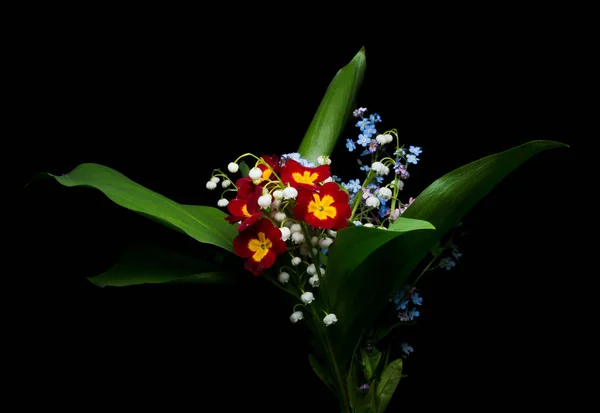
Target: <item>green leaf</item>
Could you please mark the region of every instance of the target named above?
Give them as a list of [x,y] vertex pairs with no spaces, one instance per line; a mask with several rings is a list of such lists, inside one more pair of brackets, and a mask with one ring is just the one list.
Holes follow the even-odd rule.
[[144,284],[173,283],[206,284],[231,284],[240,282],[240,275],[233,272],[224,271],[221,266],[215,263],[209,263],[178,253],[145,244],[137,244],[129,247],[114,266],[100,275],[88,278],[90,282],[100,287],[113,286],[117,287]]
[[399,217],[396,221],[391,224],[388,229],[389,230],[397,232],[407,232],[416,230],[427,229],[435,230],[436,229],[430,222],[422,220],[417,219],[413,219],[405,217]]
[[242,177],[243,176],[247,176],[249,172],[250,168],[249,167],[245,161],[241,161],[240,163],[239,161],[239,171]]
[[452,227],[460,223],[463,216],[484,196],[506,176],[532,156],[544,150],[567,146],[559,142],[547,141],[533,141],[500,153],[485,157],[456,169],[435,181],[419,195],[403,214],[403,218],[411,218],[430,222],[436,230],[402,232],[360,227],[350,227],[339,231],[336,240],[330,248],[327,276],[320,289],[325,296],[327,312],[336,314],[339,322],[328,330],[331,343],[336,352],[338,368],[344,368],[353,353],[355,344],[365,329],[370,328],[387,302],[388,297],[405,283],[413,270],[429,253]]
[[396,359],[389,364],[384,370],[381,376],[381,380],[377,383],[375,396],[377,403],[377,413],[383,413],[387,407],[397,387],[402,376],[402,368],[403,364],[402,359]]
[[334,383],[330,378],[326,370],[323,365],[319,362],[315,356],[309,353],[309,360],[310,364],[314,371],[317,375],[327,386],[334,394],[337,394]]
[[[391,241],[414,232],[435,232],[431,229],[421,230],[429,227],[423,224],[415,227],[412,232],[407,225],[404,232],[362,227],[349,227],[338,232],[336,241],[331,245],[328,261],[327,274],[322,284],[321,290],[327,301],[325,310],[335,314],[340,321],[328,331],[335,350],[339,368],[345,366],[362,331],[372,325],[383,304],[391,293],[395,276],[404,277],[393,272],[394,266],[390,264],[390,256],[394,262],[402,259],[403,254],[390,249]],[[384,249],[388,253],[376,254],[379,249]]]
[[60,183],[68,187],[81,186],[91,187],[99,190],[115,203],[123,207],[163,222],[170,227],[175,227],[200,242],[215,245],[229,251],[233,251],[232,243],[237,233],[234,227],[224,220],[226,214],[222,211],[213,207],[182,205],[134,182],[122,174],[106,166],[90,163],[78,165],[71,173],[60,176],[50,174]]
[[377,376],[380,360],[381,362],[382,353],[373,346],[372,352],[368,352],[363,348],[360,349],[362,363],[363,369],[363,373],[368,382],[372,382],[372,380]]
[[364,383],[360,381],[360,374],[358,366],[356,362],[356,358],[353,357],[350,366],[346,379],[348,399],[350,405],[353,413],[370,413],[374,404],[375,396],[375,390],[372,386],[366,394],[362,394],[358,387]]
[[362,82],[366,65],[365,49],[363,47],[348,64],[339,70],[329,85],[324,96],[300,145],[298,151],[303,158],[316,164],[318,156],[331,154],[337,141],[345,126],[348,118],[355,103],[356,96]]

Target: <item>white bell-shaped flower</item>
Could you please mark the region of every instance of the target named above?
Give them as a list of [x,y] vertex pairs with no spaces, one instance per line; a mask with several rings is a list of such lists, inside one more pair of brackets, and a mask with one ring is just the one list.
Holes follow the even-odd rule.
[[386,200],[391,198],[392,196],[392,192],[389,188],[385,187],[383,187],[378,190],[378,193],[381,198]]
[[271,205],[272,201],[272,196],[269,194],[265,194],[267,195],[263,195],[258,198],[258,205],[262,208],[267,208]]
[[232,173],[236,173],[239,169],[239,165],[233,162],[232,162],[228,164],[228,170]]
[[370,196],[365,202],[366,206],[374,208],[378,208],[380,206],[380,202],[378,198],[374,196]]
[[229,203],[228,199],[222,198],[217,201],[217,205],[220,207],[226,207]]
[[315,298],[312,292],[306,292],[301,295],[301,299],[305,304],[309,304],[313,302]]
[[314,276],[310,277],[308,281],[312,287],[318,287],[319,285],[319,279],[318,275],[315,274]]
[[289,273],[285,272],[280,272],[282,273],[279,273],[277,278],[280,283],[284,284],[288,282],[290,277]]
[[284,199],[296,199],[297,195],[298,195],[298,191],[294,188],[290,186],[288,186],[282,191]]
[[261,178],[263,173],[261,169],[257,167],[253,167],[249,172],[248,176],[254,181],[255,181]]
[[290,321],[295,324],[296,323],[300,320],[304,319],[303,318],[303,314],[301,311],[297,311],[293,313],[292,314],[290,317]]
[[287,241],[289,238],[291,234],[291,233],[289,229],[290,228],[284,227],[279,228],[279,229],[281,233],[281,237],[282,241]]
[[329,314],[323,318],[323,322],[327,327],[331,325],[336,323],[338,320],[335,314],[331,313],[332,314]]

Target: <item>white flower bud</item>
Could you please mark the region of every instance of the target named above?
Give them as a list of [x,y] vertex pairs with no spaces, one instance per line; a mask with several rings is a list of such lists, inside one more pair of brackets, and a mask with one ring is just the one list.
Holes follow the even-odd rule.
[[211,190],[215,189],[217,185],[215,185],[217,184],[211,181],[208,181],[206,184],[206,188],[210,190]]
[[217,205],[220,207],[226,207],[229,203],[228,199],[222,198],[218,200]]
[[318,275],[315,274],[314,276],[310,277],[308,281],[312,287],[318,287],[319,285],[319,279]]
[[374,196],[370,196],[365,202],[366,206],[376,208],[380,206],[380,202],[378,198]]
[[298,195],[298,191],[294,188],[290,186],[287,186],[283,191],[283,197],[286,199],[296,199],[297,195]]
[[312,264],[311,264],[307,267],[306,272],[311,275],[317,274],[316,273],[316,268],[314,263]]
[[300,311],[295,311],[290,317],[290,321],[295,324],[295,323],[299,322],[298,321],[303,319],[303,313]]
[[220,179],[219,178],[215,176],[216,177],[212,177],[210,181],[216,184],[220,182]]
[[300,257],[295,257],[291,260],[291,264],[295,266],[298,266],[301,262],[302,261]]
[[[283,241],[287,241],[289,238],[291,234],[291,233],[289,229],[290,228],[284,227],[279,228],[279,229],[282,235],[281,234],[281,238]],[[298,264],[293,264],[295,265],[297,265]],[[293,261],[291,262],[293,263]]]
[[239,165],[233,162],[232,162],[228,164],[228,170],[232,173],[236,173],[238,171],[239,167]]
[[318,243],[318,244],[321,249],[325,249],[329,248],[329,247],[333,241],[331,238],[327,237],[326,238],[320,239]]
[[331,237],[336,239],[337,231],[331,230],[327,230],[327,234]]
[[309,304],[313,302],[315,298],[312,292],[305,292],[305,293],[301,295],[301,299],[305,304]]
[[312,246],[316,246],[318,244],[319,238],[315,236],[314,235],[311,239],[311,244]]
[[282,200],[283,198],[283,191],[281,190],[275,190],[272,194],[275,200]]
[[258,198],[258,205],[262,208],[268,208],[271,204],[272,200],[272,196],[269,194],[265,195],[263,195]]
[[381,187],[378,192],[379,196],[383,199],[390,199],[392,195],[392,191],[389,188],[385,187]]
[[312,251],[311,249],[313,256],[316,256],[318,252],[319,251],[315,248],[312,248]]
[[319,271],[320,269],[320,275],[323,279],[324,277],[326,272],[324,268],[320,268]]
[[263,173],[261,169],[257,167],[253,167],[249,172],[248,176],[254,181],[255,181],[261,178]]
[[292,241],[296,244],[301,244],[304,240],[304,234],[303,234],[300,232],[294,232],[291,235],[291,237]]
[[225,188],[229,187],[231,183],[231,181],[229,180],[224,180],[222,183],[222,187]]
[[289,273],[285,272],[280,272],[282,273],[279,273],[277,278],[280,283],[284,284],[288,282],[290,277]]
[[366,227],[371,227],[375,226],[371,223],[367,223],[362,226]]
[[[274,219],[278,222],[282,222],[287,216],[285,213],[278,211],[277,210],[274,216]],[[289,232],[289,229],[288,230]]]
[[335,314],[331,313],[332,314],[329,314],[323,318],[323,322],[327,327],[337,322],[338,320]]
[[400,191],[403,190],[404,184],[404,182],[402,180],[398,179],[397,184],[397,186]]
[[290,229],[292,233],[301,232],[302,230],[302,228],[300,224],[296,223],[294,223],[291,227]]
[[278,209],[281,205],[281,201],[279,200],[273,200],[272,205],[271,203],[271,208]]

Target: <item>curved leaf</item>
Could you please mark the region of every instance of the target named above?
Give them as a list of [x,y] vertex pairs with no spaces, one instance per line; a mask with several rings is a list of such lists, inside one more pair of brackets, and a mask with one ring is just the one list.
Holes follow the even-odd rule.
[[88,278],[88,280],[99,287],[112,286],[118,287],[143,284],[174,283],[207,284],[229,284],[238,283],[240,280],[237,273],[223,271],[220,265],[213,263],[209,263],[190,257],[186,255],[147,245],[135,245],[130,247],[113,267],[100,275]]
[[532,156],[544,150],[567,146],[559,142],[549,141],[533,141],[506,151],[485,157],[456,169],[435,181],[419,195],[404,213],[402,217],[429,221],[437,230],[406,232],[399,234],[394,231],[388,231],[355,227],[344,229],[338,232],[337,238],[330,248],[327,276],[322,288],[329,307],[325,310],[335,313],[340,321],[328,331],[332,345],[337,351],[336,358],[340,369],[346,365],[363,330],[371,327],[377,316],[385,305],[389,296],[406,282],[410,274],[429,252],[451,228],[459,223],[464,215],[484,196],[506,176]]
[[375,395],[377,403],[377,413],[383,413],[387,407],[397,387],[402,376],[402,371],[403,363],[402,359],[396,359],[386,366],[381,376],[381,380],[377,383]]
[[435,230],[436,228],[429,222],[424,220],[408,218],[404,217],[400,217],[390,225],[387,229],[396,232],[405,232],[424,229],[430,229]]
[[345,126],[355,101],[356,95],[362,83],[366,66],[365,48],[363,47],[348,64],[339,70],[329,85],[324,96],[300,145],[298,151],[303,158],[316,164],[318,156],[331,154],[337,141]]
[[128,209],[156,219],[163,222],[170,227],[175,227],[198,241],[204,243],[213,244],[229,251],[233,251],[232,243],[237,233],[234,227],[224,219],[226,214],[222,211],[213,207],[182,205],[134,182],[122,174],[106,166],[92,163],[86,163],[78,166],[71,173],[60,176],[50,174],[60,183],[68,187],[81,186],[91,187],[99,190],[115,203]]

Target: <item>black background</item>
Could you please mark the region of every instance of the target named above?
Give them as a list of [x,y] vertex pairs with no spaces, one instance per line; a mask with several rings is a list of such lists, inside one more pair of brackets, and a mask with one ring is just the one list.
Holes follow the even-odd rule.
[[[405,196],[415,196],[440,175],[468,162],[535,139],[559,140],[572,146],[539,154],[509,176],[465,218],[464,256],[454,270],[431,272],[423,283],[424,304],[419,324],[407,333],[415,350],[404,366],[410,377],[402,381],[389,411],[438,406],[485,409],[489,406],[535,405],[571,399],[577,353],[582,350],[575,322],[581,317],[576,298],[583,275],[577,268],[574,196],[580,177],[576,173],[577,153],[592,134],[588,127],[593,112],[587,102],[592,74],[589,40],[591,29],[581,15],[544,18],[420,19],[383,35],[363,37],[360,32],[378,33],[378,24],[348,24],[332,35],[323,33],[317,25],[284,31],[284,22],[265,27],[251,19],[242,24],[222,17],[211,25],[160,16],[160,12],[151,18],[88,15],[25,26],[15,65],[20,93],[13,105],[21,124],[16,137],[24,158],[23,186],[38,172],[67,173],[83,161],[111,166],[140,184],[182,203],[214,205],[218,195],[204,189],[211,172],[244,152],[280,154],[295,151],[332,77],[365,45],[368,65],[357,103],[381,115],[383,128],[397,128],[404,143],[423,147],[423,153],[404,189]],[[312,372],[308,363],[309,339],[305,327],[288,323],[290,309],[281,301],[280,292],[261,279],[243,287],[149,286],[98,289],[85,279],[109,268],[129,242],[141,239],[192,252],[195,242],[114,205],[99,193],[87,188],[66,188],[49,181],[35,182],[25,188],[19,207],[24,214],[22,248],[25,271],[22,300],[13,308],[19,354],[13,383],[20,392],[35,388],[36,400],[80,407],[128,405],[175,410],[186,407],[210,412],[254,408],[265,411],[336,411],[336,403]],[[352,171],[352,155],[340,144],[334,153],[332,167]],[[355,129],[350,125],[341,137],[356,137]]]

